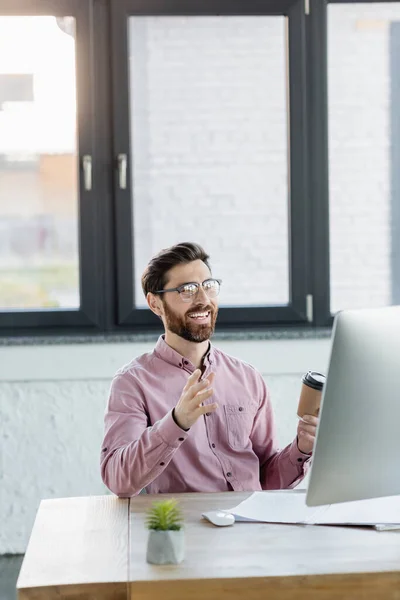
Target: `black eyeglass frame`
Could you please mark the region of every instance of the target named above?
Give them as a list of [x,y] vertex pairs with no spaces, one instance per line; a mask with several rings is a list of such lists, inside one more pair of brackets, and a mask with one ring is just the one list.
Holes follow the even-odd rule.
[[207,296],[208,295],[204,288],[204,284],[211,281],[218,283],[218,291],[215,297],[219,295],[220,288],[222,283],[221,279],[212,278],[208,278],[201,283],[195,282],[187,282],[175,288],[170,288],[162,290],[155,291],[154,294],[159,294],[169,292],[177,292],[180,294],[187,285],[193,285],[197,287],[197,292],[192,296],[194,297],[198,294],[201,285]]

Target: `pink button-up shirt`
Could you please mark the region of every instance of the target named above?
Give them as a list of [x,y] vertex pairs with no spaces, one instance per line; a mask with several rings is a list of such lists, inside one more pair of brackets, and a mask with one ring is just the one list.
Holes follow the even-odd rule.
[[180,397],[188,377],[195,369],[194,365],[167,345],[162,335],[153,351],[135,359],[116,374],[112,383],[105,419],[105,434],[101,452],[101,472],[103,480],[111,491],[122,497],[134,496],[144,488],[150,493],[211,492],[234,490],[249,491],[295,487],[306,474],[309,456],[299,451],[296,440],[282,450],[278,450],[272,409],[268,390],[262,377],[253,367],[211,346],[204,359],[203,379],[211,372],[215,372],[214,393],[207,403],[218,403],[218,409],[201,417],[188,431],[182,430],[173,419],[172,411]]

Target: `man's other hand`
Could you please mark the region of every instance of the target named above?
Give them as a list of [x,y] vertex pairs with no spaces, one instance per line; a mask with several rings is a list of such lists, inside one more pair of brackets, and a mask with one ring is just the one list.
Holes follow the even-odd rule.
[[298,449],[305,454],[310,454],[312,453],[315,442],[316,431],[319,420],[318,418],[310,415],[304,415],[301,420],[299,420],[297,431],[297,441]]
[[188,379],[181,396],[175,408],[174,413],[175,419],[177,423],[182,429],[187,430],[196,422],[199,417],[207,412],[214,412],[218,406],[215,402],[204,406],[200,405],[213,395],[212,385],[214,378],[214,373],[210,374],[207,379],[199,381],[202,372],[198,368]]

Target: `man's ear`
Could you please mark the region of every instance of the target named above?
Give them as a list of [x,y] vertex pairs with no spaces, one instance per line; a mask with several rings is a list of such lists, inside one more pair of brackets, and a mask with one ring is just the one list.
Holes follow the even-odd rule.
[[161,318],[162,311],[161,306],[162,302],[158,296],[149,292],[146,297],[147,302],[150,309],[154,313],[159,317]]

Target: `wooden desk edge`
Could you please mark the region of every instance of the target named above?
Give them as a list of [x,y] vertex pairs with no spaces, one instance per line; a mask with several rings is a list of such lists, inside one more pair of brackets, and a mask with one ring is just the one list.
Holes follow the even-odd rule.
[[185,600],[189,599],[194,600],[235,600],[242,597],[248,600],[262,600],[269,594],[275,600],[343,600],[353,600],[362,596],[363,600],[375,600],[383,597],[387,600],[398,600],[400,585],[400,571],[387,571],[389,572],[303,575],[219,579],[174,580],[142,581],[130,582],[129,600]]
[[127,600],[128,596],[128,586],[126,582],[118,582],[116,583],[110,582],[108,583],[72,584],[68,585],[62,585],[41,587],[19,588],[17,585],[17,594],[18,600],[58,600],[62,599],[97,600],[108,600],[111,598],[114,600]]

